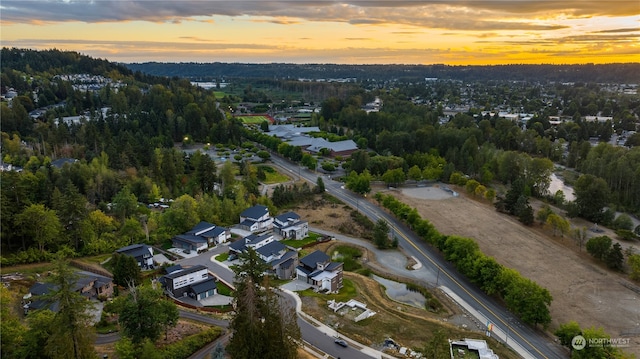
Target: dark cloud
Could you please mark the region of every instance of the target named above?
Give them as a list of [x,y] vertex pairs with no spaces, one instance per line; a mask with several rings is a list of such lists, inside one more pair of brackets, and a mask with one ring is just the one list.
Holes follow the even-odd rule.
[[[260,17],[264,21],[285,25],[308,21],[327,21],[347,23],[357,25],[386,24],[397,24],[428,28],[479,31],[514,30],[555,30],[563,27],[556,25],[537,25],[525,19],[560,13],[570,16],[619,15],[638,14],[637,0],[621,1],[581,1],[573,0],[557,1],[521,0],[499,1],[350,1],[339,2],[333,1],[215,1],[114,0],[2,0],[2,24],[21,23],[38,23],[76,21],[91,23],[141,20],[155,22],[206,21],[200,18],[216,15],[238,17],[243,15]],[[510,14],[517,14],[521,20],[500,21]]]
[[636,32],[640,31],[640,27],[636,28],[626,28],[614,29],[597,31],[591,32],[594,33],[612,33],[631,32]]

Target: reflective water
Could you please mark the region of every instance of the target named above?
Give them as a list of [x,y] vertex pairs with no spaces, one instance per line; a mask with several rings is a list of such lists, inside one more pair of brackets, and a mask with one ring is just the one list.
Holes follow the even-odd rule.
[[405,284],[386,279],[372,274],[372,278],[379,283],[383,285],[386,289],[386,293],[390,298],[399,302],[414,306],[420,308],[425,309],[426,298],[422,294],[408,290]]

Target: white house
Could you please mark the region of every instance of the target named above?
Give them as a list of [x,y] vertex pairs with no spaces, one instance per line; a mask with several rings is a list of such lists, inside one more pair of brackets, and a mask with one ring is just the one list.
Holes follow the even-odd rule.
[[308,230],[309,226],[307,221],[301,221],[299,215],[294,212],[289,212],[276,216],[274,219],[273,226],[275,233],[279,235],[284,239],[302,239],[308,236]]
[[211,245],[221,244],[226,242],[231,238],[231,233],[229,229],[224,227],[217,226],[213,224],[206,222],[202,221],[195,226],[189,231],[185,233],[189,235],[200,236],[207,239],[208,244]]
[[252,232],[257,232],[267,230],[272,228],[273,224],[273,219],[271,216],[267,207],[262,205],[257,205],[244,210],[240,215],[240,222],[239,226],[242,228]]
[[240,240],[234,242],[229,245],[230,252],[237,254],[245,252],[247,248],[251,248],[257,250],[262,247],[267,245],[275,241],[275,237],[271,234],[267,234],[261,235],[252,234]]
[[189,292],[193,292],[191,286],[213,279],[209,274],[208,269],[202,265],[195,265],[188,268],[178,268],[162,277],[161,282],[163,282],[165,289],[171,293],[174,297],[187,296]]

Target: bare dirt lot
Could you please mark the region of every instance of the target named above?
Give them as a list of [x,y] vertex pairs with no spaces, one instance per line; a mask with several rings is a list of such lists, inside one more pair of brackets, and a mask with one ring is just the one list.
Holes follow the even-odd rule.
[[576,252],[569,238],[552,237],[540,228],[526,227],[513,218],[497,212],[491,205],[468,198],[462,193],[444,198],[430,196],[428,187],[388,191],[405,203],[417,208],[422,217],[428,219],[442,234],[454,234],[475,239],[484,253],[495,258],[499,263],[516,270],[549,290],[553,297],[551,312],[553,320],[550,330],[556,329],[559,324],[574,320],[584,327],[602,327],[613,338],[631,338],[631,345],[623,350],[640,356],[640,286],[609,270],[592,259],[587,254]]

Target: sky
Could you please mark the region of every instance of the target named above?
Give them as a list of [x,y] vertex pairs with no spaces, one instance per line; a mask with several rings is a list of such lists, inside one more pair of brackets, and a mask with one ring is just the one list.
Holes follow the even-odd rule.
[[383,0],[341,1],[292,0],[288,1],[180,0],[1,0],[0,5],[0,41],[3,47],[69,50],[118,62],[200,62],[287,63],[388,64],[437,64],[460,65],[512,64],[559,64],[640,62],[640,0],[533,0],[387,1]]

